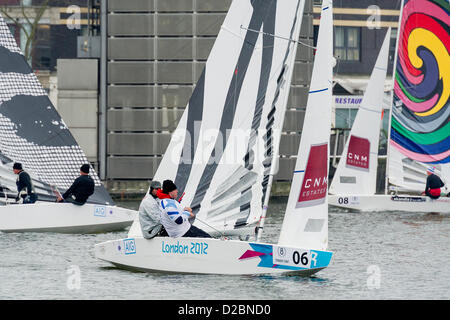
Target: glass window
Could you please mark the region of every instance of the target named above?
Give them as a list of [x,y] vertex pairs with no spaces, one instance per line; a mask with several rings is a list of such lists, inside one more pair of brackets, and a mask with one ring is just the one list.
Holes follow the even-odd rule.
[[51,55],[50,30],[50,25],[39,25],[36,31],[36,34],[33,45],[34,46],[33,51],[33,69],[42,70],[46,70],[50,69]]
[[343,27],[335,26],[334,45],[334,53],[340,60],[359,61],[360,59],[360,28],[354,27]]
[[[335,128],[344,129],[351,129],[357,113],[359,109],[353,108],[335,108]],[[386,155],[387,149],[387,142],[389,123],[389,110],[385,109],[383,114],[382,127],[380,130],[379,151],[379,155]]]

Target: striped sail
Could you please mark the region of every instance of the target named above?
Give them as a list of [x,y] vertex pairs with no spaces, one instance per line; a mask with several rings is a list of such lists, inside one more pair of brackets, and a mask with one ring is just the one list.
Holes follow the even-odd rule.
[[425,187],[426,177],[426,167],[431,166],[436,166],[436,172],[447,185],[450,183],[450,127],[449,118],[450,110],[449,106],[450,84],[450,59],[449,54],[450,44],[449,27],[450,19],[449,12],[450,6],[448,1],[434,0],[406,0],[403,4],[400,25],[396,59],[390,135],[388,174],[390,183],[408,190],[423,191]]
[[[60,192],[64,192],[80,174],[80,166],[88,161],[83,151],[79,146],[66,125],[50,101],[46,92],[42,87],[23,55],[3,18],[0,15],[0,186],[2,197],[18,195],[15,183],[17,176],[12,173],[12,162],[20,162],[31,177],[38,196],[40,200],[56,200],[51,187],[57,187]],[[89,198],[87,202],[105,204],[113,204],[112,200],[92,167],[90,173],[95,182],[95,193]]]
[[[162,182],[167,179],[174,180],[180,195],[184,194],[181,204],[192,208],[196,215],[195,225],[209,232],[216,230],[226,233],[258,223],[265,198],[269,196],[269,178],[274,172],[284,117],[297,47],[297,43],[288,39],[298,40],[305,0],[255,0],[235,0],[231,5],[199,80],[153,179]],[[141,235],[137,218],[129,232],[130,236]]]
[[329,142],[331,127],[332,95],[333,43],[332,1],[324,0],[322,4],[317,47],[311,81],[302,134],[285,215],[282,226],[279,239],[279,245],[298,247],[322,250],[326,249],[328,240],[328,180]]
[[329,189],[330,194],[344,195],[347,194],[356,194],[373,195],[376,191],[376,177],[378,162],[378,155],[379,139],[383,108],[384,86],[386,78],[388,60],[390,33],[390,28],[385,37],[362,101],[351,130],[332,182]]

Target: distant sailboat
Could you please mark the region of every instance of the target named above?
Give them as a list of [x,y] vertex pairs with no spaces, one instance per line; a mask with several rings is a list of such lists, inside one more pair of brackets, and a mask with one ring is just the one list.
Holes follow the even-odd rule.
[[[386,193],[392,189],[400,193],[380,195],[357,193],[351,193],[341,196],[331,197],[332,203],[337,206],[364,211],[384,211],[435,212],[450,213],[450,198],[444,194],[437,200],[419,194],[425,190],[427,167],[432,166],[447,186],[447,194],[450,181],[450,155],[449,102],[450,84],[448,80],[450,63],[449,54],[450,39],[448,28],[450,20],[448,3],[423,0],[410,0],[403,3],[397,45],[393,98],[390,123],[386,179]],[[373,130],[378,133],[379,127],[372,126]],[[406,191],[412,194],[399,194]],[[371,186],[373,181],[367,181]]]
[[[325,0],[322,9],[317,48],[306,113],[307,124],[302,133],[301,150],[307,150],[308,158],[299,157],[296,169],[302,167],[305,174],[299,175],[296,171],[292,186],[289,201],[294,206],[288,206],[278,245],[244,241],[204,238],[184,238],[156,237],[149,240],[136,236],[95,244],[95,256],[99,259],[112,263],[120,268],[144,271],[211,274],[249,274],[292,273],[304,275],[310,275],[328,266],[333,252],[326,251],[328,236],[327,184],[328,152],[331,118],[332,44],[332,1]],[[225,40],[220,46],[233,47],[233,43],[247,37],[255,19],[273,14],[277,22],[273,32],[277,37],[274,44],[282,45],[295,56],[297,38],[300,26],[298,18],[302,15],[304,0],[262,1],[235,0],[230,8],[221,31],[211,54],[214,55],[217,44]],[[273,60],[273,64],[279,66],[279,76],[271,77],[271,82],[281,84],[286,79],[285,87],[289,87],[291,77],[293,58],[285,66],[282,54]],[[245,43],[253,49],[262,39],[262,34],[256,33],[257,37]],[[320,179],[320,186],[309,188],[310,180]],[[223,181],[234,178],[232,169],[227,176],[222,176]],[[226,60],[236,61],[235,57],[228,53]],[[248,30],[238,37],[242,25]],[[230,61],[220,61],[220,65],[227,65]],[[207,63],[206,72],[213,66]],[[262,27],[258,25],[256,30],[260,31]],[[285,41],[286,37],[295,41]],[[321,133],[316,135],[318,127]],[[240,52],[231,51],[236,55]],[[234,64],[231,69],[232,74],[234,69]]]
[[373,196],[376,192],[376,178],[378,162],[378,158],[379,138],[382,118],[384,90],[388,61],[390,34],[390,28],[386,34],[376,62],[366,89],[365,93],[354,122],[337,168],[330,186],[329,195],[330,205],[345,207],[350,202],[354,202],[355,196]]
[[[44,90],[23,56],[3,18],[0,15],[0,204],[0,231],[9,232],[47,232],[82,233],[122,230],[132,223],[137,212],[115,206],[111,198],[92,167],[89,172],[95,183],[95,192],[82,207],[67,203],[56,203],[55,190],[65,191],[79,174],[81,165],[88,162],[86,156],[53,106]],[[16,181],[17,177],[12,170],[13,162],[20,162],[31,177],[39,200],[34,204],[15,204],[14,198],[17,194]]]

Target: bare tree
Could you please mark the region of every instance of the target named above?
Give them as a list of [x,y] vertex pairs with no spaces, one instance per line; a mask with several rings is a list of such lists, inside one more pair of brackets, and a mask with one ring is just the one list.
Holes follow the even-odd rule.
[[19,9],[21,14],[17,15],[11,14],[11,10],[12,6],[1,6],[0,9],[1,14],[3,15],[13,22],[16,27],[24,33],[26,40],[23,53],[26,60],[31,61],[32,52],[34,47],[33,45],[36,39],[35,38],[39,23],[46,10],[48,7],[49,0],[44,0],[40,6],[35,6],[25,5],[24,0],[20,0],[20,5],[14,7]]

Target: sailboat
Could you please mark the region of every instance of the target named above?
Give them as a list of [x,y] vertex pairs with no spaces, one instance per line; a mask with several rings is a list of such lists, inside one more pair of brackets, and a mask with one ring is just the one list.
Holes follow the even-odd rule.
[[[289,92],[296,50],[289,39],[298,39],[304,5],[303,1],[288,1],[284,6],[276,1],[256,1],[252,7],[247,0],[241,4],[235,3],[230,9],[214,44],[205,66],[153,179],[162,182],[167,179],[174,181],[182,198],[181,205],[191,207],[196,216],[193,224],[212,235],[222,235],[246,238],[253,237],[267,208],[273,177],[278,171],[278,151]],[[132,237],[143,236],[137,216],[127,236]],[[297,14],[281,18],[280,12],[294,10]]]
[[[104,242],[95,245],[95,254],[96,258],[109,262],[120,268],[143,271],[212,274],[255,274],[294,273],[304,275],[310,275],[328,266],[333,252],[326,251],[328,235],[327,194],[328,148],[330,131],[332,63],[332,1],[325,0],[322,9],[317,53],[315,60],[306,114],[309,124],[304,129],[302,135],[301,149],[307,149],[308,158],[304,158],[305,153],[299,153],[297,168],[303,167],[303,174],[295,174],[289,200],[292,205],[288,206],[278,244],[232,240],[223,237],[219,239],[209,238],[181,238],[158,237],[148,240],[138,236]],[[217,49],[225,46],[233,51],[234,44],[248,38],[250,29],[257,31],[256,37],[245,41],[245,45],[257,49],[262,40],[261,25],[252,28],[252,23],[258,16],[263,17],[272,14],[277,22],[273,30],[274,46],[282,45],[295,56],[296,42],[291,39],[297,39],[300,26],[298,19],[302,14],[304,0],[277,1],[250,1],[236,0],[232,4],[211,53],[215,54]],[[270,82],[283,82],[282,78],[286,79],[285,87],[289,87],[291,76],[293,58],[285,62],[281,54],[278,58],[274,57],[273,64],[282,66],[278,77],[270,77]],[[227,54],[227,58],[233,61],[230,73],[234,73],[235,67],[239,68],[239,62],[231,54]],[[320,187],[312,187],[308,190],[311,181],[321,180]],[[318,127],[325,132],[316,137]],[[206,64],[206,77],[212,64]],[[243,26],[247,31],[239,36]],[[222,60],[221,65],[229,63]]]
[[[408,1],[403,4],[397,43],[393,96],[389,131],[386,182],[386,194],[347,193],[330,198],[330,203],[345,208],[363,211],[393,211],[450,213],[450,198],[444,194],[437,200],[421,195],[425,188],[427,167],[435,167],[435,171],[448,187],[450,182],[450,168],[449,91],[447,83],[450,39],[447,31],[449,22],[448,4],[434,1]],[[372,126],[378,135],[379,127]],[[365,190],[363,185],[360,190]]]
[[355,201],[356,197],[364,196],[374,196],[376,192],[376,178],[378,162],[378,155],[379,137],[383,113],[382,107],[383,103],[384,90],[388,61],[390,34],[390,27],[386,34],[360,106],[354,122],[337,168],[330,186],[329,204],[335,206],[345,206]]
[[[0,15],[0,232],[42,232],[85,233],[121,230],[131,225],[136,215],[135,211],[115,206],[110,196],[102,184],[93,167],[90,167],[90,174],[95,183],[95,192],[82,207],[68,203],[56,203],[57,194],[68,189],[80,172],[80,166],[88,161],[84,153],[57,112],[23,55],[4,20]],[[30,174],[35,191],[38,196],[38,202],[31,204],[16,203],[15,199],[17,195],[16,176],[12,169],[14,161],[21,163],[25,171]]]

